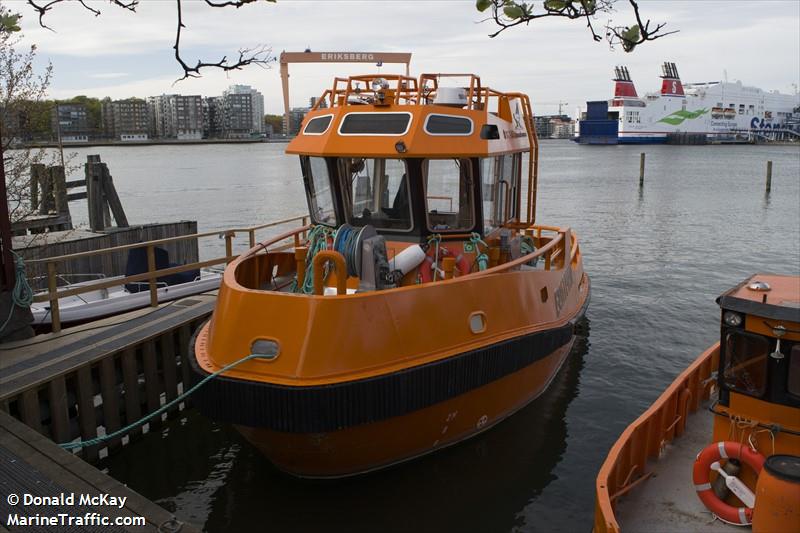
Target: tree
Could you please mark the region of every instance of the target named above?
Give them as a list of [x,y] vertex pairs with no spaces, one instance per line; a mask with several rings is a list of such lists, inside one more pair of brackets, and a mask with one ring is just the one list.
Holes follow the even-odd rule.
[[274,134],[278,135],[283,134],[283,115],[273,115],[267,114],[264,118],[265,125],[266,124],[272,125],[272,130]]
[[21,32],[13,29],[15,20],[9,24],[13,16],[0,5],[0,140],[2,144],[3,162],[5,171],[10,221],[18,220],[30,213],[30,165],[47,162],[47,152],[43,149],[27,149],[10,151],[11,144],[28,136],[31,128],[37,129],[45,119],[44,114],[50,114],[45,99],[52,75],[52,65],[48,64],[43,73],[38,75],[34,72],[32,64],[36,55],[36,46],[32,45],[26,49],[21,46]]
[[649,19],[645,21],[641,17],[637,0],[548,0],[533,2],[513,0],[476,0],[476,8],[481,12],[491,11],[491,19],[501,28],[489,35],[495,37],[507,29],[544,18],[564,18],[572,20],[585,20],[587,27],[595,41],[603,41],[603,36],[595,29],[595,22],[598,15],[612,13],[616,4],[620,2],[627,3],[633,12],[636,21],[629,26],[614,25],[610,19],[604,28],[605,38],[612,48],[619,44],[627,52],[631,52],[636,46],[646,41],[651,41],[676,32],[677,31],[663,31],[667,23],[652,24]]

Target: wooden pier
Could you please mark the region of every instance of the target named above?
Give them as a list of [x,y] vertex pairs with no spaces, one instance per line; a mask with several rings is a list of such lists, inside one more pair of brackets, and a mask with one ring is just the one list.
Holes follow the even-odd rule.
[[63,511],[75,516],[96,512],[104,516],[145,516],[147,526],[81,528],[87,531],[199,531],[193,525],[177,523],[170,513],[88,464],[132,441],[144,431],[150,431],[189,405],[188,400],[123,437],[102,445],[87,447],[72,453],[55,444],[105,435],[138,420],[186,390],[190,381],[187,363],[189,339],[193,330],[211,314],[217,296],[212,293],[198,295],[66,330],[3,346],[0,358],[0,488],[4,495],[0,503],[0,518],[15,512],[26,515],[25,508],[8,506],[8,494],[56,495],[62,493],[125,496],[128,504],[122,509],[107,507],[28,508],[27,514],[56,514]]
[[[25,531],[50,531],[123,532],[172,532],[193,533],[200,530],[195,525],[180,522],[169,512],[91,466],[72,454],[63,450],[48,439],[0,410],[0,515],[2,522],[0,532],[14,531],[18,529],[8,523],[9,517],[15,514],[25,516],[37,514],[54,517],[61,513],[75,517],[83,517],[93,513],[111,519],[122,518],[124,523],[133,523],[136,518],[143,517],[146,525],[101,525],[76,528],[54,527],[19,527]],[[24,506],[22,499],[27,494],[38,496],[56,496],[62,494],[75,494],[75,505]],[[103,494],[126,499],[123,507],[102,505],[79,504],[81,495],[98,496]],[[20,502],[12,506],[9,501],[12,494],[20,498]]]
[[[23,510],[9,507],[8,494],[104,493],[128,497],[128,505],[114,511],[124,516],[146,516],[146,527],[124,527],[80,528],[84,531],[198,531],[189,525],[175,522],[171,514],[95,469],[90,463],[123,449],[144,433],[149,432],[190,405],[191,397],[174,405],[169,410],[113,440],[67,452],[58,445],[103,437],[142,419],[178,397],[190,387],[192,380],[188,362],[191,335],[212,313],[216,300],[216,290],[160,304],[155,297],[155,279],[164,274],[224,264],[234,259],[234,240],[240,235],[248,247],[256,246],[256,231],[276,232],[276,226],[295,223],[305,225],[307,217],[299,216],[259,226],[160,239],[29,261],[47,266],[48,290],[34,300],[50,302],[54,333],[0,345],[0,488],[3,492],[0,504],[0,517]],[[147,249],[149,258],[156,246],[187,245],[189,240],[196,250],[198,238],[225,238],[225,256],[161,269],[149,260],[147,272],[70,288],[58,287],[55,280],[71,260],[112,256],[139,247]],[[144,281],[150,285],[151,306],[61,331],[58,313],[59,298],[131,282]],[[79,511],[113,516],[105,506],[105,511],[88,508]],[[70,506],[73,515],[80,510]]]
[[[163,304],[156,308],[147,308],[28,340],[3,345],[0,360],[0,407],[38,432],[58,443],[65,443],[80,438],[85,440],[108,434],[137,420],[175,398],[189,386],[189,374],[187,362],[190,335],[211,314],[216,298],[214,294],[202,294]],[[121,438],[101,446],[85,447],[77,453],[91,463],[101,455],[125,444],[143,431],[140,426],[127,438]],[[144,430],[157,426],[162,421],[156,417]],[[188,402],[177,405],[169,417],[186,406]]]

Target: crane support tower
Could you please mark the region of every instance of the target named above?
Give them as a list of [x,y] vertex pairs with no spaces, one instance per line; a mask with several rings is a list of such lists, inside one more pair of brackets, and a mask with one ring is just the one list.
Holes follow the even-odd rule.
[[279,59],[285,112],[283,122],[284,132],[288,135],[290,110],[289,101],[289,79],[288,64],[293,63],[374,63],[380,65],[385,63],[400,64],[405,64],[408,77],[412,53],[364,52],[313,52],[307,50],[303,52],[281,52]]

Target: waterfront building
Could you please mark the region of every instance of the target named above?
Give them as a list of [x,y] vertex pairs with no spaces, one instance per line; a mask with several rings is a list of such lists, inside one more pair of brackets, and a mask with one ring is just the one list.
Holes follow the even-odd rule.
[[309,109],[314,108],[318,101],[320,102],[320,108],[325,108],[327,107],[326,102],[324,99],[320,100],[320,98],[316,96],[309,98]]
[[57,104],[52,108],[51,117],[51,127],[54,138],[59,138],[64,142],[88,142],[89,138],[89,129],[86,105],[80,103],[72,104],[66,104]]
[[310,108],[291,108],[289,115],[289,135],[296,135],[299,131],[300,127],[305,116],[310,110]]
[[131,98],[123,100],[112,101],[108,97],[102,101],[101,107],[103,128],[106,137],[122,141],[141,141],[148,140],[149,122],[149,113],[147,101],[137,98]]
[[236,84],[231,86],[223,93],[223,97],[227,95],[250,95],[250,103],[252,127],[252,133],[259,134],[264,133],[264,97],[260,92],[248,85],[240,85]]
[[574,137],[574,122],[568,115],[546,115],[544,116],[537,116],[534,120],[537,136],[542,139],[548,138],[561,139]]
[[223,134],[223,122],[222,97],[204,97],[202,101],[203,111],[203,138],[220,138]]
[[147,102],[148,108],[150,133],[157,137],[181,139],[185,140],[192,139],[201,139],[203,135],[203,112],[202,97],[198,95],[183,95],[173,94],[148,97]]
[[255,129],[253,121],[253,98],[251,93],[233,93],[226,91],[220,99],[221,104],[222,126],[222,136],[225,138],[249,138],[253,133],[260,134],[260,130]]

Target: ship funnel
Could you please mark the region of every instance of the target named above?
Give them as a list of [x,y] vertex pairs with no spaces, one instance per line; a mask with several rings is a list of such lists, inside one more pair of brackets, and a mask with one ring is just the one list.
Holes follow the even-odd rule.
[[631,79],[630,75],[627,68],[623,66],[617,66],[614,70],[615,75],[614,79],[615,85],[614,98],[637,98],[638,96],[634,84]]
[[666,96],[684,96],[684,90],[675,63],[665,62],[662,66],[662,82],[661,95]]

